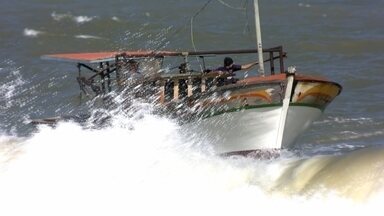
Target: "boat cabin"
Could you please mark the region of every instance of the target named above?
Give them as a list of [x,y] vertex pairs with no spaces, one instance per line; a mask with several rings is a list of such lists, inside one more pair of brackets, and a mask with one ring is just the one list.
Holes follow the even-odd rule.
[[[231,56],[239,62],[254,61],[257,59],[257,49],[249,50],[198,51],[184,52],[162,51],[139,51],[117,52],[81,53],[45,55],[43,59],[73,62],[77,64],[78,75],[77,79],[82,93],[86,95],[95,95],[106,94],[116,89],[121,91],[128,88],[133,88],[142,84],[148,86],[156,90],[155,94],[157,94],[159,102],[164,103],[175,101],[188,97],[196,97],[207,91],[225,85],[221,81],[228,78],[228,75],[219,75],[215,69],[223,64],[222,62],[225,56]],[[268,62],[269,66],[267,70],[270,75],[275,75],[275,73],[284,73],[284,58],[286,54],[281,46],[276,47],[263,50],[264,55],[269,57],[263,62]],[[256,72],[250,72],[248,76],[258,76]]]

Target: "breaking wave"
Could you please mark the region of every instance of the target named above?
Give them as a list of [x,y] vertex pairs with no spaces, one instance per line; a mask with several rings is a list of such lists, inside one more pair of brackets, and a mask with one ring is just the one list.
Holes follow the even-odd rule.
[[51,16],[55,21],[70,20],[76,23],[81,24],[87,23],[93,21],[98,16],[86,16],[82,15],[78,16],[73,15],[70,13],[59,13],[53,12],[52,11]]
[[55,127],[41,126],[33,136],[26,138],[11,137],[3,135],[0,140],[0,201],[3,207],[0,212],[5,215],[92,215],[156,215],[160,214],[177,215],[255,215],[255,212],[273,215],[289,214],[302,215],[323,215],[329,212],[352,215],[369,214],[379,210],[383,199],[384,161],[384,147],[367,148],[339,155],[299,156],[291,152],[282,152],[281,157],[271,160],[259,160],[254,158],[232,157],[219,157],[207,152],[205,146],[210,146],[209,142],[204,140],[191,140],[183,135],[178,125],[171,120],[153,115],[145,110],[149,107],[144,105],[139,113],[130,116],[114,115],[110,125],[101,129],[85,128],[74,122],[62,122]]

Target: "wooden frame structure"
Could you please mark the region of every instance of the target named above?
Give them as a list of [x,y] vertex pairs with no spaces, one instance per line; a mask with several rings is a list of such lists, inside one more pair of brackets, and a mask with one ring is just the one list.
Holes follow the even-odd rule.
[[[140,61],[145,60],[160,60],[160,68],[162,68],[164,58],[173,57],[183,57],[182,62],[177,66],[178,70],[167,73],[159,73],[159,69],[149,76],[145,76],[142,82],[147,84],[149,83],[158,89],[160,103],[165,103],[171,101],[176,101],[186,97],[191,97],[205,92],[209,90],[220,86],[218,80],[227,78],[229,75],[220,75],[213,71],[208,73],[206,69],[205,60],[205,55],[213,56],[237,54],[253,54],[258,53],[258,49],[247,49],[243,50],[227,50],[205,51],[178,52],[168,51],[140,51],[118,52],[91,53],[59,54],[42,56],[44,59],[77,62],[78,74],[77,79],[82,93],[89,94],[86,87],[90,87],[96,95],[109,93],[116,87],[121,90],[127,86],[121,86],[122,74],[124,69],[130,60],[133,59]],[[273,48],[263,49],[263,53],[269,56],[264,62],[269,62],[269,70],[271,75],[274,75],[278,66],[278,73],[285,73],[284,62],[286,55],[281,45]],[[203,71],[197,71],[189,69],[188,57],[197,57],[201,59]],[[88,77],[83,76],[83,68],[94,74]]]

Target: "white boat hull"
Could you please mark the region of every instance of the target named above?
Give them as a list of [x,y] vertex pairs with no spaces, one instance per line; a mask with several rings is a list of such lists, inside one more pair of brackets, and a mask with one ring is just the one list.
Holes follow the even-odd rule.
[[308,106],[290,106],[288,111],[287,122],[284,129],[282,146],[277,146],[278,129],[278,125],[282,110],[282,106],[272,106],[270,107],[247,109],[233,112],[229,112],[203,119],[197,122],[190,123],[183,126],[184,129],[200,137],[210,144],[216,154],[221,154],[238,153],[256,150],[265,149],[288,148],[292,146],[300,134],[310,126],[312,122],[320,117],[322,113],[320,109]]

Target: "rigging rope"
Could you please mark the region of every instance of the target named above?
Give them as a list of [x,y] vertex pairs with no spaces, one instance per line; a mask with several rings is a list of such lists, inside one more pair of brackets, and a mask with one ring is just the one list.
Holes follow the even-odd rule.
[[193,21],[196,16],[205,9],[212,0],[208,0],[204,5],[202,8],[201,8],[191,17],[190,22],[190,28],[191,40],[194,51],[196,51],[196,47],[194,41],[193,26]]
[[[191,17],[190,22],[190,34],[192,46],[194,50],[195,52],[196,50],[196,46],[194,41],[193,24],[194,18],[202,12],[208,5],[212,0],[208,0],[204,5],[202,8],[201,8]],[[245,0],[243,6],[239,7],[234,7],[227,3],[222,0],[217,0],[218,2],[227,7],[232,9],[239,10],[245,10],[247,19],[248,20],[248,14],[246,8],[246,6],[248,2],[248,0]],[[247,31],[245,30],[246,28],[249,32],[249,26],[248,21],[247,21],[243,32]]]
[[230,5],[222,0],[217,0],[218,2],[229,8],[237,10],[246,10],[246,8],[244,7],[235,7]]
[[[191,17],[189,21],[190,23],[190,34],[192,46],[194,51],[197,51],[196,46],[194,39],[194,32],[193,28],[194,20],[200,13],[206,9],[206,7],[214,0],[207,0],[202,7],[196,12]],[[229,4],[222,0],[215,0],[226,7],[236,10],[245,10],[246,12],[246,17],[248,17],[246,7],[248,0],[244,0],[243,6],[237,7],[235,7]],[[182,29],[186,28],[186,25],[181,28],[178,29],[170,36],[173,37],[179,33]],[[164,42],[160,44],[159,45],[155,50],[158,50],[166,43]],[[246,21],[245,28],[245,29],[249,29],[248,21],[247,23]],[[198,57],[196,56],[197,61],[200,63],[200,62]],[[200,64],[200,68],[202,69],[202,65]]]
[[[196,46],[194,40],[193,24],[194,18],[198,16],[208,5],[212,0],[209,0],[191,17],[190,22],[190,34],[192,46],[195,52],[196,50],[197,52]],[[217,0],[218,2],[227,7],[232,9],[239,10],[243,10],[247,11],[246,8],[246,7],[248,0],[245,0],[243,6],[239,7],[235,7],[230,5],[222,0]],[[196,55],[196,59],[199,64],[201,70],[203,70],[203,66],[201,65],[198,57]],[[245,26],[248,27],[248,23],[247,21]],[[247,16],[247,13],[246,14]]]

